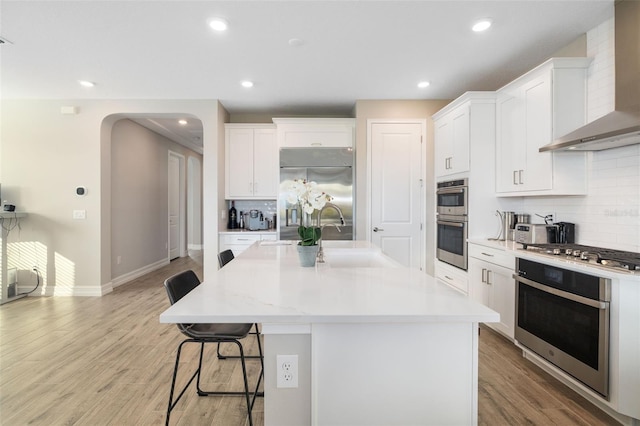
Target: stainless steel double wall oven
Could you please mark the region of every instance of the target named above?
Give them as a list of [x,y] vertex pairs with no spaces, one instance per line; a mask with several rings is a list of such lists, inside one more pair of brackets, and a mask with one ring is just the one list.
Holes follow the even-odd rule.
[[452,265],[466,271],[467,266],[468,202],[468,179],[463,179],[440,182],[437,185],[436,195],[437,199],[437,239],[436,256],[438,260]]

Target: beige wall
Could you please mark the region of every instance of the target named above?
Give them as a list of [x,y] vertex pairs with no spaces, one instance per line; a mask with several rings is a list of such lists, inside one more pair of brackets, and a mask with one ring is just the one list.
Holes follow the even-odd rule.
[[[41,270],[44,281],[40,294],[73,295],[99,295],[111,291],[111,136],[113,124],[127,115],[138,114],[161,116],[180,114],[196,117],[203,122],[204,143],[216,146],[218,138],[218,102],[214,100],[185,101],[175,100],[13,100],[3,99],[1,111],[0,179],[3,197],[10,200],[29,215],[22,223],[21,231],[10,234],[9,240],[20,259],[21,266],[29,270],[34,264]],[[212,162],[211,173],[204,172],[205,185],[209,188],[218,186],[217,163],[217,149],[208,151],[204,161]],[[212,238],[204,234],[205,251],[217,252],[217,221],[209,221]],[[217,199],[205,196],[204,221],[217,210]],[[78,115],[61,115],[61,106],[77,106]],[[86,220],[73,220],[72,210],[86,210]],[[86,186],[89,192],[83,197],[75,196],[75,186]]]
[[356,217],[357,228],[356,233],[358,239],[365,239],[367,234],[367,216],[366,207],[369,201],[369,191],[367,179],[367,120],[374,119],[426,119],[427,124],[426,145],[426,198],[427,224],[426,222],[427,250],[426,257],[427,272],[433,273],[433,227],[435,208],[433,201],[434,176],[433,167],[434,143],[432,115],[451,101],[445,100],[357,100],[355,111],[356,117]]
[[[202,156],[128,119],[121,119],[113,125],[111,139],[111,212],[112,231],[111,236],[111,276],[113,281],[122,276],[146,268],[159,262],[168,263],[167,255],[168,233],[168,157],[169,151],[185,156],[184,166],[185,178],[187,165],[190,157],[194,157],[201,162]],[[186,178],[182,189],[186,195]]]

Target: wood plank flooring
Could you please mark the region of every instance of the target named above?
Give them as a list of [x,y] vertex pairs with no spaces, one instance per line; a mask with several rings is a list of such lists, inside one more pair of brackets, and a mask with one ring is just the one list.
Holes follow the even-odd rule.
[[[176,326],[158,323],[159,314],[169,305],[162,283],[166,277],[186,269],[193,269],[201,276],[201,257],[176,259],[169,265],[115,289],[113,293],[100,298],[29,297],[0,306],[0,425],[163,425],[176,349],[182,338]],[[614,425],[618,423],[523,358],[515,346],[484,326],[480,336],[479,425]],[[171,414],[171,425],[248,425],[243,397],[197,397],[192,386]],[[234,360],[218,361],[213,354],[216,349],[212,346],[203,381],[204,389],[241,389],[242,383],[239,363]],[[197,366],[197,349],[186,347],[181,368],[185,374],[177,381],[184,383],[189,369]],[[258,397],[253,413],[255,425],[263,425],[263,399]],[[256,380],[260,361],[249,360],[248,364],[251,380]],[[255,337],[249,336],[245,343],[250,353],[257,352]]]

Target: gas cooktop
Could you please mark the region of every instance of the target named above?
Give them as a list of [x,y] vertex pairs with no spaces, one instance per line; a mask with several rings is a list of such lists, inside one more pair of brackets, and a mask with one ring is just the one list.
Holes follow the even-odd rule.
[[523,249],[532,252],[562,259],[583,262],[613,270],[635,272],[640,271],[640,253],[609,249],[605,248],[573,244],[523,244]]

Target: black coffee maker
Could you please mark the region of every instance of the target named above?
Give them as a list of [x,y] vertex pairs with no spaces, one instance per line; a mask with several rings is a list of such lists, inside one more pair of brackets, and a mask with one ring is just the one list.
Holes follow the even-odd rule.
[[558,226],[557,230],[556,241],[558,243],[564,244],[568,244],[575,243],[575,224],[566,222],[559,222],[554,225]]

